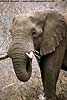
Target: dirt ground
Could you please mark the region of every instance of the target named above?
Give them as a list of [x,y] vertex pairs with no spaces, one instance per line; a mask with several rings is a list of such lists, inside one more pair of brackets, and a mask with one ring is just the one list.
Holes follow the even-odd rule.
[[[34,57],[32,65],[33,66],[32,75],[29,81],[24,83],[19,81],[16,76],[13,68],[12,62],[10,58],[3,60],[5,61],[0,61],[0,100],[45,100],[43,96],[44,95],[43,92],[43,88],[41,79],[40,70],[35,58],[36,57]],[[19,2],[0,2],[0,54],[2,54],[6,52],[7,52],[8,49],[11,41],[11,37],[9,31],[10,24],[13,18],[16,14],[24,13],[37,10],[51,9],[55,9],[60,11],[63,12],[67,12],[67,0],[54,0],[54,2],[20,2],[24,0],[19,0]],[[67,72],[62,70],[60,70],[59,78],[57,84],[57,95],[59,99],[60,100],[67,100]],[[7,0],[3,0],[5,1]]]

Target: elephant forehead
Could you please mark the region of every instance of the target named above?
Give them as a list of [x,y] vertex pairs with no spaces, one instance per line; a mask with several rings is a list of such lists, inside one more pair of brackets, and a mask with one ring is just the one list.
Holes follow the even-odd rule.
[[31,31],[32,27],[33,27],[33,23],[30,21],[29,17],[25,16],[16,16],[13,20],[13,21],[10,27],[10,32],[12,33],[21,32],[28,31],[26,32]]
[[[43,23],[46,18],[47,14],[45,11],[45,13],[43,12],[34,12],[32,13],[33,12],[29,13],[18,15],[15,17],[13,22],[17,22],[22,24],[22,23],[26,25],[28,25],[32,26],[30,24],[34,23],[35,24],[39,24]],[[29,27],[30,26],[28,26],[28,27]]]
[[[29,18],[30,17],[24,16],[19,16],[21,15],[15,17],[15,19],[14,24],[21,25],[21,26],[24,25],[26,26],[32,24],[31,23],[31,22]],[[30,26],[28,26],[28,27],[29,27]]]

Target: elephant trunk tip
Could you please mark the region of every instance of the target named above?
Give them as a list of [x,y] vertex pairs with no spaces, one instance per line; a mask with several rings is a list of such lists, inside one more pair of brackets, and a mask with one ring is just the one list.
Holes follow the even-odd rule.
[[30,78],[31,77],[28,78],[24,77],[26,78],[18,77],[17,76],[18,80],[20,80],[22,82],[27,82]]
[[[31,76],[31,72],[27,75],[26,76],[25,71],[23,75],[21,73],[20,75],[18,74],[16,75],[18,79],[22,82],[25,82],[29,80]],[[24,74],[25,74],[25,75],[24,76]]]

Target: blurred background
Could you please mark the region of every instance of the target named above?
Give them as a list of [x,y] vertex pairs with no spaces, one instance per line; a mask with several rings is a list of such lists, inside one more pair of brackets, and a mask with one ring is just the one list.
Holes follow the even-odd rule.
[[[41,81],[40,70],[39,68],[36,60],[34,56],[33,63],[33,72],[31,77],[29,81],[24,83],[19,81],[15,75],[11,59],[9,58],[2,61],[0,61],[0,100],[45,100],[43,96],[44,95],[43,92],[42,82]],[[3,54],[7,52],[11,41],[11,36],[9,32],[10,25],[14,16],[18,14],[19,14],[23,13],[22,14],[33,11],[40,10],[51,9],[55,9],[59,11],[65,13],[63,12],[67,12],[67,0],[0,0],[0,54]],[[67,100],[67,72],[63,71],[62,69],[60,72],[59,78],[57,84],[57,93],[59,100]]]

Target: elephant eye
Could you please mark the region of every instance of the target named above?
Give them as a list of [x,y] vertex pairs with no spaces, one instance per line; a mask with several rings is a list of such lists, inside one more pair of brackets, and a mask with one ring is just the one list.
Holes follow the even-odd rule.
[[37,32],[33,32],[32,35],[35,35],[36,33]]
[[34,31],[32,34],[33,38],[37,37],[37,33]]

